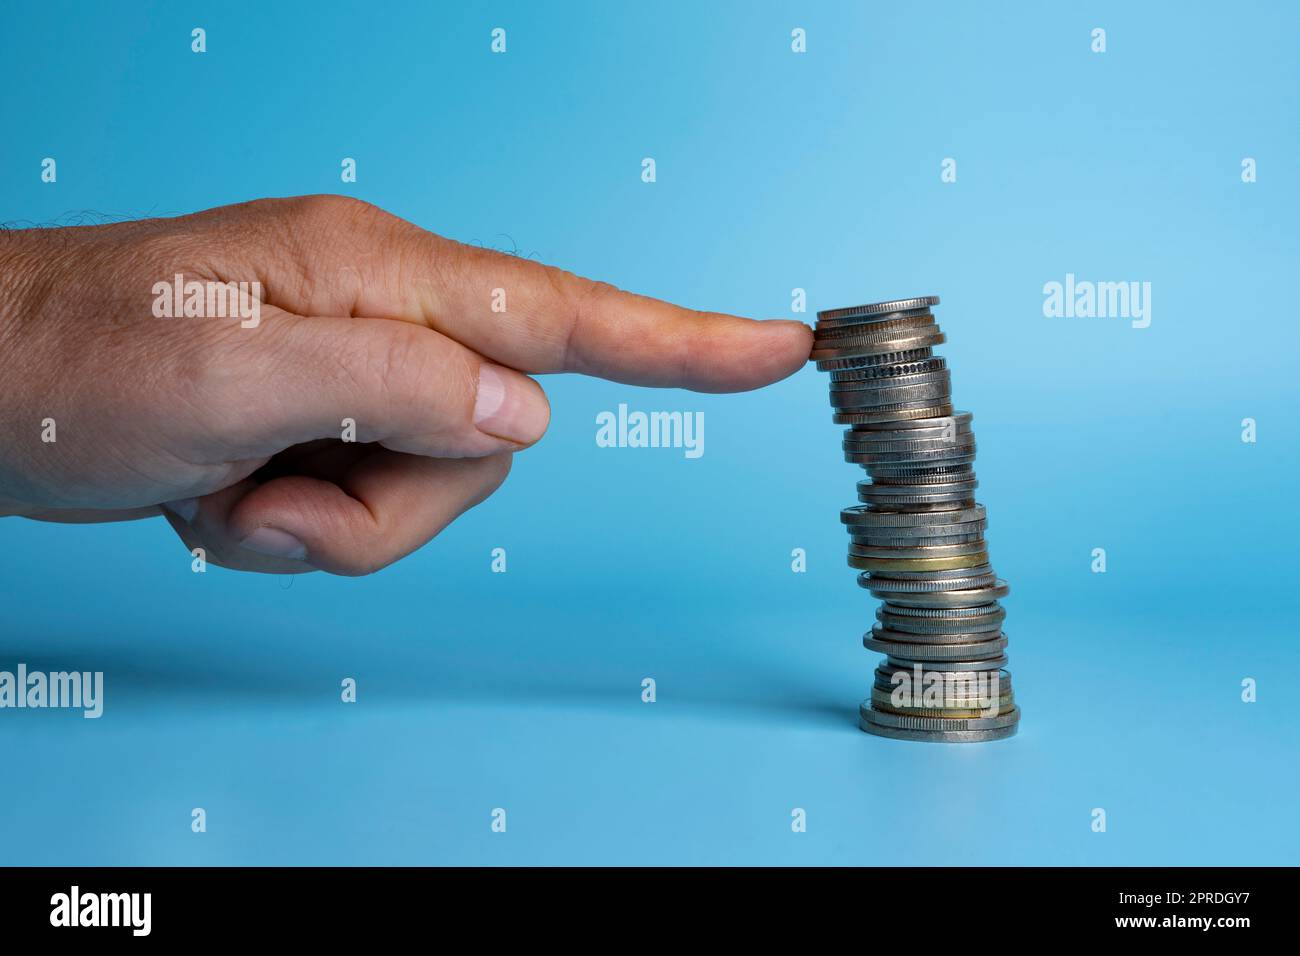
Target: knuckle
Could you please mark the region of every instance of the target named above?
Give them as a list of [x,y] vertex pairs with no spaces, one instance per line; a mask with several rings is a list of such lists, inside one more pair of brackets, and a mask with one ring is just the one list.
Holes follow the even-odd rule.
[[622,292],[619,288],[605,281],[586,279],[578,279],[579,287],[577,291],[575,305],[575,315],[579,322],[587,318],[609,298],[618,296]]
[[310,225],[332,226],[336,227],[343,224],[355,223],[378,214],[380,210],[372,204],[354,197],[335,194],[314,194],[291,199],[293,216],[301,222]]
[[559,296],[560,302],[567,302],[565,319],[559,330],[557,345],[558,366],[584,372],[583,356],[578,353],[579,330],[590,325],[599,311],[609,299],[622,294],[621,290],[607,282],[579,277],[560,270],[548,270],[548,276]]

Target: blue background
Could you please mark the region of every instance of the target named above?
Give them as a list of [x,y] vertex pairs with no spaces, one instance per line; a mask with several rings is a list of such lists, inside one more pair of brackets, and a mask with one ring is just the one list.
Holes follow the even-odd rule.
[[[993,561],[1012,587],[1007,628],[1023,727],[1014,740],[979,746],[905,744],[862,735],[855,714],[877,658],[859,644],[875,605],[846,566],[839,514],[862,472],[842,460],[821,374],[810,367],[772,388],[734,397],[655,391],[568,376],[544,379],[554,410],[549,437],[519,457],[506,486],[416,555],[368,579],[191,573],[188,554],[161,520],[94,528],[0,521],[0,667],[104,669],[107,710],[98,722],[64,711],[0,711],[0,864],[605,863],[1090,864],[1299,863],[1295,622],[1298,331],[1291,301],[1297,264],[1300,14],[1293,3],[1172,4],[556,3],[7,4],[0,39],[0,219],[46,223],[181,213],[260,196],[346,191],[454,238],[504,249],[699,308],[790,318],[792,288],[807,288],[810,309],[937,293],[958,406],[973,410]],[[594,416],[623,402],[635,409],[704,411],[706,453],[596,447]],[[1043,317],[1043,285],[1066,276],[1152,282],[1152,323]],[[358,183],[339,182],[342,157],[358,159]],[[339,702],[340,680],[358,680],[358,703]],[[191,833],[190,808],[207,809],[208,833]],[[193,26],[207,28],[208,53],[189,51]],[[39,181],[43,157],[58,159],[58,183]],[[808,53],[790,52],[791,28],[807,29]],[[1092,548],[1107,549],[1108,573],[1090,573]],[[507,808],[508,833],[490,832],[492,808]],[[508,573],[489,572],[494,547],[508,550]],[[488,51],[495,26],[507,29],[508,53]],[[1258,160],[1258,183],[1241,182],[1242,157]],[[1240,701],[1242,678],[1258,680],[1258,703]],[[1258,444],[1240,441],[1245,416],[1258,420]],[[944,157],[958,160],[958,182],[939,181]],[[1108,833],[1091,832],[1092,808],[1107,809]],[[808,573],[790,572],[794,547],[807,549]],[[657,679],[658,703],[640,702],[645,676]],[[808,832],[791,833],[793,807],[808,811]],[[1108,30],[1107,53],[1089,50],[1096,26]],[[645,156],[657,159],[658,182],[640,181]]]

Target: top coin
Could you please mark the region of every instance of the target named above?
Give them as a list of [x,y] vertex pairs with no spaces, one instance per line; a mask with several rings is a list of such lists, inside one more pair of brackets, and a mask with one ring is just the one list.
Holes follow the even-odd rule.
[[876,303],[852,307],[821,311],[817,313],[818,320],[835,320],[860,316],[864,317],[883,313],[896,312],[925,308],[939,304],[940,300],[938,296],[924,296],[915,298]]

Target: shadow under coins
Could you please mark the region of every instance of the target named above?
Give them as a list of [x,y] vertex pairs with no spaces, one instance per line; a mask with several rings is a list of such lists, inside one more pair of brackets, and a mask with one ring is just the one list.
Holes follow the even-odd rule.
[[[405,658],[391,654],[367,662],[363,671],[316,659],[290,661],[233,655],[196,654],[177,647],[176,652],[99,645],[50,653],[33,645],[0,645],[0,669],[12,672],[21,661],[30,672],[103,671],[105,713],[126,712],[137,718],[156,710],[160,719],[180,709],[218,712],[237,708],[316,709],[338,704],[342,677],[356,678],[359,696],[372,706],[402,708],[436,704],[587,709],[625,716],[647,706],[641,702],[640,675],[612,660],[608,666],[579,675],[558,670],[543,672],[526,661],[508,661],[496,666],[420,654]],[[710,660],[706,668],[693,669],[685,661],[659,671],[656,713],[672,715],[856,732],[858,696],[840,678],[793,673],[782,663],[748,659]]]

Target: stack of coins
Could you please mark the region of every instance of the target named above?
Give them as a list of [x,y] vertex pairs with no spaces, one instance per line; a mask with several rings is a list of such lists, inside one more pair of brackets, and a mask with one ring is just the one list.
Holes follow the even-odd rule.
[[996,740],[1014,735],[1020,719],[1006,665],[1003,598],[1009,589],[991,568],[984,534],[988,523],[984,507],[975,502],[975,445],[971,412],[953,411],[949,369],[932,348],[946,340],[931,311],[939,297],[923,297],[819,312],[812,358],[830,377],[830,398],[836,424],[847,425],[843,447],[847,461],[861,465],[869,477],[857,484],[859,505],[844,509],[841,517],[850,534],[848,565],[860,571],[858,583],[884,604],[876,612],[877,622],[864,637],[865,647],[888,655],[876,671],[871,696],[860,705],[860,728],[870,733],[898,739],[953,742]]

